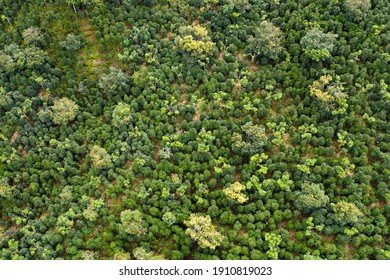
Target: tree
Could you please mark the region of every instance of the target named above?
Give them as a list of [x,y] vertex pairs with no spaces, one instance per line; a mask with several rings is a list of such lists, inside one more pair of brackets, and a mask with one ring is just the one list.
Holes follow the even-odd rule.
[[0,198],[2,197],[8,199],[9,199],[12,197],[13,189],[16,187],[8,185],[8,179],[6,178],[0,178]]
[[121,251],[117,251],[117,253],[116,251],[113,257],[113,260],[130,260],[130,253]]
[[249,54],[253,60],[258,57],[265,57],[269,59],[277,60],[280,53],[283,48],[281,44],[282,32],[278,27],[274,26],[271,22],[267,21],[262,21],[259,25],[255,30],[255,35],[248,39],[248,44],[245,49],[245,53]]
[[344,4],[346,9],[350,12],[351,17],[355,20],[361,20],[365,17],[367,13],[371,8],[371,0],[345,0]]
[[319,208],[325,207],[329,203],[329,198],[324,192],[322,184],[308,183],[304,182],[301,187],[302,190],[298,193],[297,198],[295,202],[296,207],[300,210],[308,213]]
[[175,215],[171,212],[167,211],[169,212],[164,213],[163,217],[162,218],[162,219],[164,222],[165,223],[169,226],[173,225],[176,221],[176,219]]
[[337,203],[331,203],[330,205],[334,213],[334,220],[342,225],[351,224],[351,225],[356,224],[359,220],[359,218],[363,216],[362,212],[357,208],[355,204],[344,201],[341,201]]
[[215,44],[214,42],[211,42],[211,39],[208,35],[207,29],[199,25],[194,25],[192,26],[186,26],[180,27],[179,31],[179,35],[176,39],[176,43],[179,49],[183,50],[184,52],[188,53],[192,56],[199,58],[205,58],[207,54],[211,52]]
[[203,216],[196,214],[191,213],[189,220],[183,222],[187,227],[186,232],[193,240],[197,241],[201,248],[206,248],[215,249],[224,240],[224,236],[218,232],[216,230],[212,224],[210,216]]
[[103,207],[105,205],[104,201],[101,199],[97,199],[99,200],[93,200],[83,212],[83,216],[88,220],[93,222],[94,220],[95,222],[98,217],[98,212],[102,206]]
[[143,248],[142,247],[138,247],[133,250],[133,254],[136,260],[164,260],[164,257],[161,255],[156,254],[153,252],[149,252]]
[[93,167],[100,168],[98,169],[104,168],[111,164],[111,157],[104,148],[100,147],[101,146],[94,145],[91,149],[89,155],[91,159],[92,165]]
[[43,38],[43,37],[40,30],[36,27],[30,27],[26,29],[22,32],[22,34],[23,40],[25,44],[34,44],[42,42]]
[[65,97],[63,98],[54,100],[54,105],[50,108],[52,109],[51,116],[52,119],[55,124],[64,125],[73,120],[74,120],[75,117],[78,111],[78,106],[75,102]]
[[125,210],[121,212],[120,216],[121,224],[119,225],[119,229],[124,232],[130,234],[139,236],[143,234],[146,231],[143,225],[143,216],[141,212],[137,209],[138,210]]
[[99,80],[98,85],[104,92],[111,95],[115,95],[116,94],[121,90],[125,91],[128,87],[129,80],[126,74],[121,70],[115,67],[109,67],[109,72],[102,75]]
[[65,0],[66,4],[71,5],[72,5],[72,7],[75,13],[77,13],[76,6],[90,3],[97,4],[102,2],[102,0]]
[[268,139],[266,135],[264,126],[258,125],[254,125],[251,121],[246,123],[241,127],[243,132],[245,133],[244,135],[234,132],[232,138],[232,150],[236,153],[242,155],[247,155],[251,156],[257,153],[262,152],[262,148],[266,145],[267,139]]
[[46,51],[39,48],[34,45],[30,45],[25,48],[13,43],[12,44],[5,46],[1,52],[0,50],[0,70],[10,73],[18,69],[28,68],[32,69],[41,67],[49,57]]
[[245,190],[246,187],[240,183],[238,182],[236,182],[232,184],[227,188],[225,189],[224,190],[225,195],[241,204],[247,201],[248,199],[246,195],[241,193],[242,190]]
[[315,97],[322,104],[326,110],[330,111],[333,114],[337,114],[344,113],[348,106],[346,99],[347,95],[344,93],[344,89],[337,75],[335,81],[333,81],[333,77],[329,75],[325,75],[321,76],[319,80],[314,81],[310,87],[310,94]]
[[131,109],[130,105],[120,102],[115,107],[112,113],[112,124],[117,127],[127,124],[132,120]]
[[74,52],[78,50],[82,47],[81,41],[79,37],[80,36],[76,36],[73,34],[68,34],[65,41],[62,41],[59,43],[61,47],[65,49],[70,52]]
[[277,246],[281,243],[282,239],[281,236],[274,233],[265,233],[265,238],[266,242],[268,242],[269,249],[266,253],[269,258],[274,260],[278,259],[278,248]]
[[316,27],[306,32],[305,36],[301,39],[300,43],[306,55],[307,55],[312,59],[316,61],[324,60],[325,59],[331,57],[331,53],[333,49],[335,43],[338,36],[337,34],[325,33],[320,29]]

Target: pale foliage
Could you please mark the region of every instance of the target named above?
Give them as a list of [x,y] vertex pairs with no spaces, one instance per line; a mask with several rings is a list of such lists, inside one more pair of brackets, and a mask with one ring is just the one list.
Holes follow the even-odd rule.
[[184,26],[179,29],[179,35],[176,40],[176,43],[179,48],[195,57],[201,57],[211,52],[215,44],[213,43],[208,35],[207,29],[199,25],[194,25],[192,26]]
[[273,59],[277,59],[279,54],[282,49],[281,41],[283,32],[279,28],[268,21],[261,21],[258,27],[255,31],[255,35],[249,38],[247,47],[245,48],[245,52],[249,54],[252,58],[253,61],[256,56],[262,56]]
[[143,218],[142,213],[138,210],[125,210],[121,212],[120,217],[121,222],[120,229],[126,233],[135,235],[139,236],[145,232],[145,230],[142,224],[143,224]]
[[201,248],[206,248],[215,249],[224,240],[224,236],[217,231],[212,224],[210,216],[202,216],[195,214],[191,214],[190,219],[183,222],[187,227],[186,232],[193,240],[197,241]]
[[141,247],[138,247],[133,250],[133,254],[136,260],[164,260],[164,257],[161,255],[157,254],[153,252],[149,252],[145,250],[145,249]]
[[337,34],[325,33],[320,29],[316,27],[306,32],[305,36],[301,39],[300,43],[305,53],[312,59],[316,61],[323,60],[330,57],[338,36]]
[[344,112],[348,106],[346,100],[347,95],[343,91],[344,89],[338,77],[333,81],[333,77],[329,75],[321,76],[319,80],[314,81],[310,87],[310,94],[315,97],[323,104],[325,108],[335,114]]
[[351,12],[354,17],[354,19],[359,20],[363,19],[367,13],[371,8],[371,0],[345,0],[345,6],[347,10]]
[[225,195],[241,204],[247,201],[248,199],[246,195],[241,193],[241,191],[245,190],[246,187],[240,183],[238,182],[236,182],[232,184],[227,188],[225,189],[224,190]]
[[115,107],[112,113],[112,124],[117,127],[124,124],[127,124],[132,120],[131,109],[130,105],[120,102]]
[[26,29],[22,32],[22,34],[23,40],[25,44],[35,43],[40,42],[42,41],[43,37],[39,29],[35,27],[30,27]]
[[89,154],[91,159],[92,165],[93,166],[97,168],[103,168],[107,166],[111,163],[111,157],[104,148],[100,147],[95,145],[96,146],[93,146]]
[[360,217],[363,216],[362,212],[352,203],[350,203],[345,201],[341,201],[337,203],[331,203],[330,205],[334,213],[335,213],[334,218],[336,221],[343,225],[348,224],[354,224],[358,222]]
[[115,253],[113,257],[113,260],[129,260],[130,258],[130,253],[121,251],[119,251]]
[[54,101],[54,105],[52,107],[52,111],[51,115],[52,119],[55,124],[64,125],[65,125],[70,121],[74,120],[78,110],[78,106],[75,102],[65,97],[64,98],[58,99]]

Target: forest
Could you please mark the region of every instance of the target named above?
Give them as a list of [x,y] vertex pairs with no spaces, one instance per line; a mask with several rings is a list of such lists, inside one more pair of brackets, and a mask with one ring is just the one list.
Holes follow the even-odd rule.
[[329,260],[390,260],[390,0],[11,0],[0,0],[0,260]]

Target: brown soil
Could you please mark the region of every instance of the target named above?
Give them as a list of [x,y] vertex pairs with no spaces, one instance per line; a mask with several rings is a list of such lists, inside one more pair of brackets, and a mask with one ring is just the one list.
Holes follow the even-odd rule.
[[20,134],[18,130],[16,130],[11,137],[10,140],[12,143],[17,139],[15,138],[18,138]]

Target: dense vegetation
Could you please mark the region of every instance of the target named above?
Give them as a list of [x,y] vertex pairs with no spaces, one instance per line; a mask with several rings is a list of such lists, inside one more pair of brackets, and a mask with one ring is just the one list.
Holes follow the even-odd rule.
[[390,259],[389,225],[390,207],[390,2],[386,0],[188,0],[1,0],[0,8],[0,259],[357,259]]

